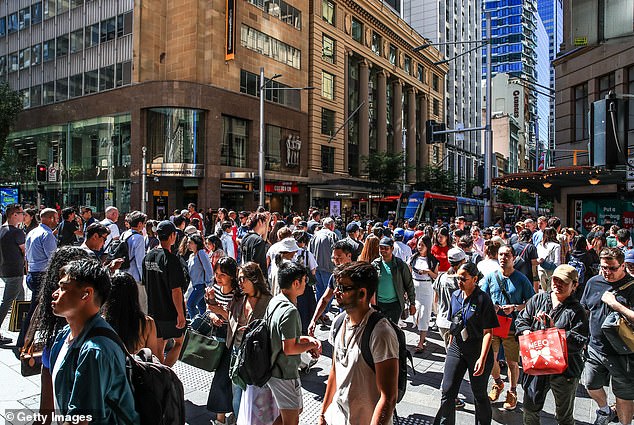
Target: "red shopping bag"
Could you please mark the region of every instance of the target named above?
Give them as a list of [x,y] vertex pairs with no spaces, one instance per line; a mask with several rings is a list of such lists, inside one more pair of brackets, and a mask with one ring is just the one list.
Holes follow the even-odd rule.
[[514,318],[498,314],[497,317],[499,323],[498,327],[492,329],[492,335],[502,338],[507,338],[508,336],[513,319]]
[[528,334],[519,336],[519,342],[524,373],[531,375],[551,375],[563,373],[568,368],[567,354],[566,330],[555,328],[547,328],[549,329],[535,331]]

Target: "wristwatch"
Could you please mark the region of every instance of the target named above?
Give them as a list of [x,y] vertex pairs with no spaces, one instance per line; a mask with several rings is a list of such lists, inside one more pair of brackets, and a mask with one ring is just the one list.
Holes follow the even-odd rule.
[[514,311],[518,311],[517,304],[515,304],[514,307]]

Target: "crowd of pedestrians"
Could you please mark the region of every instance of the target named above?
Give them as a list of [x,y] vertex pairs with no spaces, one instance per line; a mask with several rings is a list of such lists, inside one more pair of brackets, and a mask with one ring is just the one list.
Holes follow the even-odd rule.
[[[459,392],[463,376],[468,373],[476,405],[475,423],[490,424],[493,404],[512,411],[522,401],[524,424],[537,424],[548,390],[554,394],[557,423],[572,424],[576,389],[580,381],[597,404],[596,424],[631,423],[634,412],[634,380],[629,372],[634,364],[634,354],[616,351],[601,328],[611,311],[634,324],[634,252],[629,229],[595,227],[586,236],[563,226],[559,217],[541,217],[485,228],[462,217],[428,223],[397,220],[375,221],[355,213],[347,224],[311,207],[306,216],[273,214],[261,208],[254,212],[218,210],[216,214],[198,212],[194,203],[163,221],[152,220],[138,210],[121,217],[117,208],[108,206],[100,222],[89,208],[25,210],[18,204],[8,206],[0,234],[0,275],[5,291],[0,307],[0,323],[6,318],[14,300],[24,300],[24,281],[32,294],[29,310],[14,347],[17,356],[28,343],[27,331],[35,329],[43,341],[40,411],[95,415],[95,423],[142,423],[136,410],[132,388],[127,380],[125,351],[111,338],[90,336],[94,327],[114,330],[130,354],[147,347],[155,360],[171,368],[181,356],[187,330],[197,318],[207,317],[223,347],[213,378],[206,408],[216,414],[215,424],[256,423],[297,424],[303,408],[299,370],[309,368],[321,352],[322,341],[314,337],[317,326],[330,330],[328,341],[333,347],[332,368],[329,374],[319,424],[390,424],[402,390],[401,375],[404,347],[399,330],[410,317],[419,340],[410,350],[415,356],[426,352],[428,332],[438,330],[447,352],[436,424],[454,424],[456,410],[465,406]],[[519,336],[554,326],[565,331],[568,367],[562,374],[537,376],[521,373]],[[270,377],[264,388],[239,382],[232,369],[250,325],[264,319],[270,331]],[[617,404],[609,406],[606,387],[611,385]],[[0,335],[0,345],[12,345],[12,339]],[[518,384],[524,388],[524,400],[518,400]]]

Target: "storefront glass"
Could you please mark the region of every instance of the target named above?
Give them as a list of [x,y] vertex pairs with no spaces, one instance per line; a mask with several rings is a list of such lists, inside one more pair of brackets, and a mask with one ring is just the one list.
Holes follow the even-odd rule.
[[154,163],[195,164],[202,163],[203,157],[203,141],[204,133],[202,125],[204,112],[196,109],[168,108],[152,108],[147,111],[147,127],[148,163]]
[[37,204],[38,186],[35,173],[37,164],[45,164],[47,168],[47,180],[39,183],[42,205],[51,206],[60,205],[91,206],[95,212],[103,212],[107,206],[114,205],[124,212],[130,210],[130,114],[107,116],[13,133],[8,137],[0,163],[0,186],[19,187],[21,203]]

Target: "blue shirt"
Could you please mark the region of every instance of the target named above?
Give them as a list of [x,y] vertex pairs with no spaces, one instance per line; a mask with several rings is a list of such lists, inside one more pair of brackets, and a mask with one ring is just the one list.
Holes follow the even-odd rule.
[[536,246],[542,241],[543,237],[543,231],[539,230],[534,233],[533,232],[532,239],[533,245]]
[[61,349],[70,333],[70,329],[68,325],[58,334],[51,349],[50,358],[51,371],[56,362],[61,362],[53,384],[57,403],[63,415],[92,415],[91,424],[126,424],[107,405],[106,398],[116,403],[134,424],[138,424],[140,420],[135,408],[133,393],[127,379],[126,372],[125,355],[117,343],[106,336],[98,336],[86,341],[85,337],[90,330],[96,327],[112,328],[98,313],[86,323],[80,335],[76,337],[64,358],[57,359]]
[[[480,281],[480,288],[489,295],[494,305],[522,304],[529,300],[535,293],[533,286],[522,273],[515,271],[508,277],[503,276],[500,269],[490,273]],[[501,287],[503,287],[511,300],[509,300],[505,297]]]
[[212,280],[213,272],[211,267],[211,263],[207,254],[203,249],[194,254],[191,255],[188,261],[188,270],[192,286],[205,285],[209,285]]
[[28,234],[25,243],[25,247],[29,273],[30,272],[42,272],[46,271],[50,260],[54,252],[57,248],[57,241],[51,229],[44,224],[41,224]]
[[121,270],[127,272],[132,275],[137,282],[140,282],[142,277],[143,261],[145,254],[145,241],[143,236],[134,230],[128,230],[121,235],[120,240],[125,238],[128,245],[128,249],[130,261],[130,268],[126,270]]

